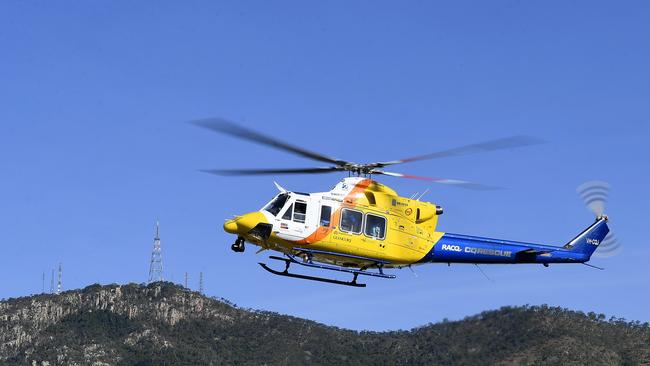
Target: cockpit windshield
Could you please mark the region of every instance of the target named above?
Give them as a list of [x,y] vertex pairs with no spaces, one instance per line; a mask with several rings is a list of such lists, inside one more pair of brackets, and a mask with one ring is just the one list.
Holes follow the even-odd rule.
[[281,193],[279,195],[263,208],[266,211],[270,213],[274,216],[278,216],[277,215],[286,203],[289,196],[288,193]]

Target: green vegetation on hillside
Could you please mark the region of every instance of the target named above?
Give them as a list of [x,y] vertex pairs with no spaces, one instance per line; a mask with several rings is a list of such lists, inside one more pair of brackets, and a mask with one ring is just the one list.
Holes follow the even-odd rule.
[[505,307],[495,311],[488,311],[459,321],[431,324],[408,331],[376,332],[355,332],[279,314],[241,309],[225,301],[206,297],[169,283],[156,283],[148,286],[132,285],[91,286],[59,295],[39,295],[0,302],[0,363],[14,365],[48,362],[52,365],[58,364],[177,365],[269,364],[430,365],[436,364],[485,365],[536,365],[541,364],[568,365],[650,364],[650,328],[647,323],[628,322],[591,313],[587,314],[548,306]]

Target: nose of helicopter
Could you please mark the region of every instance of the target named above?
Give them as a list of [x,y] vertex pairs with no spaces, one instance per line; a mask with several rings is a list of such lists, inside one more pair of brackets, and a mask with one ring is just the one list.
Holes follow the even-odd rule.
[[236,219],[232,219],[225,222],[223,226],[224,230],[225,231],[229,233],[233,234],[237,233],[237,226]]
[[229,233],[242,235],[248,232],[260,223],[266,223],[267,221],[264,215],[261,212],[257,211],[238,216],[234,219],[226,221],[223,226],[224,230]]

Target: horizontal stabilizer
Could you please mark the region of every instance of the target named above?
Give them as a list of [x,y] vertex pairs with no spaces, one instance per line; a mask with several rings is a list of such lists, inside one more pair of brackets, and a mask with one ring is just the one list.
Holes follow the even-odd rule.
[[546,254],[552,252],[552,250],[539,250],[530,248],[522,251],[517,252],[517,254],[535,255],[539,255]]

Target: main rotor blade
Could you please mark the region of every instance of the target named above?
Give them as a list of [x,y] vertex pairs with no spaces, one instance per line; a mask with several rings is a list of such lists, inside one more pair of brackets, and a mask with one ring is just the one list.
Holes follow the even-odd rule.
[[312,174],[327,173],[344,170],[338,167],[325,167],[321,168],[308,168],[286,169],[222,169],[200,170],[202,172],[224,176],[239,176],[258,175],[281,174]]
[[483,152],[520,147],[545,143],[545,141],[537,138],[523,135],[518,135],[509,137],[492,140],[463,146],[442,151],[417,156],[404,159],[384,162],[380,162],[372,164],[368,164],[369,166],[382,167],[395,164],[404,163],[422,160],[433,159],[471,154]]
[[428,181],[436,183],[451,185],[456,186],[462,188],[474,190],[494,190],[501,189],[498,187],[493,187],[471,182],[459,180],[418,176],[399,173],[389,172],[376,170],[371,173],[374,174],[378,174],[396,177],[412,179]]
[[323,162],[331,163],[337,165],[346,165],[348,162],[330,157],[298,147],[263,134],[240,126],[230,121],[219,118],[210,118],[190,121],[190,123],[213,131],[229,135],[272,147],[278,149],[290,152],[304,157]]

